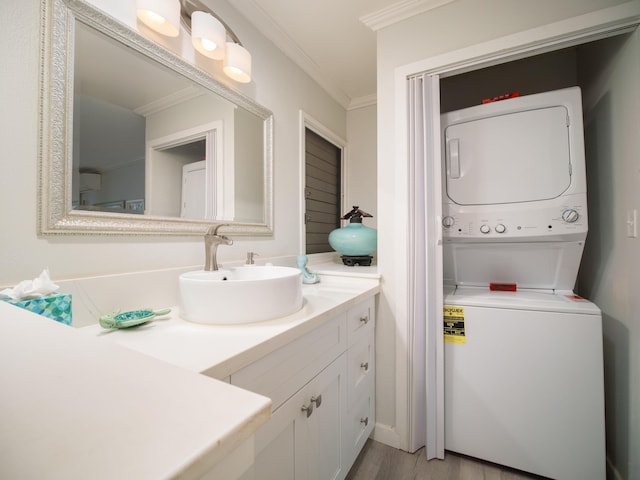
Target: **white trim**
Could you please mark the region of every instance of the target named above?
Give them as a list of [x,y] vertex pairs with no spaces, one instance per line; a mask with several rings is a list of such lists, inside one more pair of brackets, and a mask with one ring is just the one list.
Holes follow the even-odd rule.
[[405,73],[406,77],[420,73],[436,73],[443,78],[449,76],[487,67],[492,65],[527,57],[595,40],[632,29],[640,22],[640,2],[634,0],[623,4],[509,35],[415,62],[399,67],[395,70]]
[[[407,289],[410,282],[408,246],[406,237],[403,244],[398,237],[398,242],[393,247],[405,253],[403,258],[401,254],[393,266],[395,283],[387,287],[394,290],[393,296],[396,300],[395,305],[395,317],[398,323],[395,346],[396,362],[395,370],[396,390],[395,403],[396,407],[395,420],[395,427],[399,441],[396,448],[407,451],[409,447],[410,395],[409,374],[408,337],[411,327],[409,315],[409,297]],[[396,161],[394,165],[396,172],[394,190],[397,194],[393,209],[397,212],[408,212],[404,215],[394,215],[394,222],[392,228],[394,232],[409,232],[408,216],[409,204],[408,195],[402,195],[406,190],[409,179],[408,161]],[[394,86],[395,99],[394,106],[396,125],[396,139],[408,139],[408,75],[400,73],[396,70]],[[395,141],[396,148],[394,158],[409,160],[408,141]]]
[[359,97],[352,99],[347,110],[353,110],[370,106],[377,104],[377,94],[373,94],[365,96]]
[[302,221],[301,225],[299,241],[299,252],[302,254],[306,253],[305,226],[305,222],[303,217],[305,213],[305,196],[304,192],[305,186],[306,163],[305,158],[306,152],[305,129],[309,129],[331,143],[340,148],[341,154],[341,196],[340,200],[341,212],[345,207],[345,200],[347,198],[348,183],[346,166],[348,154],[347,141],[334,132],[317,120],[300,109],[299,124],[299,156],[300,160],[299,195],[300,205],[299,210]]
[[146,145],[145,164],[145,210],[153,207],[154,192],[153,184],[154,152],[163,150],[201,140],[205,140],[206,171],[205,190],[206,198],[205,219],[215,219],[232,218],[234,210],[234,173],[233,164],[224,165],[225,161],[223,153],[223,124],[221,120],[204,124],[150,140]]
[[400,437],[395,429],[391,426],[379,423],[376,423],[371,437],[375,440],[386,445],[395,446],[400,445]]
[[151,102],[136,108],[134,112],[139,115],[146,117],[164,110],[173,106],[178,105],[191,99],[204,95],[206,92],[200,88],[193,85]]
[[377,11],[365,15],[359,18],[360,21],[372,30],[376,31],[411,17],[445,5],[457,0],[404,0],[399,2],[395,3]]
[[[640,23],[640,2],[633,1],[499,38],[476,45],[397,67],[394,72],[395,139],[407,139],[408,91],[408,77],[422,73],[445,76],[470,71],[515,59],[527,57],[604,37],[634,27]],[[406,259],[399,258],[395,267],[398,280],[395,285],[397,302],[395,315],[398,320],[396,343],[396,427],[399,437],[399,448],[407,450],[409,420],[407,409],[409,390],[409,372],[406,355],[407,335],[410,330],[406,287],[410,282],[406,266],[411,260],[407,254]],[[398,174],[395,187],[395,192],[404,192],[409,173],[402,166],[407,162],[398,162]],[[394,159],[408,159],[407,141],[397,141],[395,145]],[[408,232],[407,218],[401,216],[393,227],[399,232]],[[406,199],[398,194],[395,205],[396,211],[407,211]]]

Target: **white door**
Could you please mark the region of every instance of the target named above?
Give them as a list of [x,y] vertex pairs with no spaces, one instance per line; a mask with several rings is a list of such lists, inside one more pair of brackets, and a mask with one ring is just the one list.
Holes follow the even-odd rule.
[[444,353],[442,316],[443,308],[442,234],[441,223],[442,214],[440,136],[432,132],[440,132],[440,121],[439,80],[438,76],[418,75],[409,79],[409,222],[410,226],[409,277],[410,292],[409,307],[411,330],[409,337],[412,362],[409,371],[411,389],[409,401],[412,421],[409,427],[409,450],[413,451],[425,444],[427,458],[444,458],[444,378],[443,357]]
[[206,160],[195,162],[183,166],[181,218],[204,219],[206,212]]

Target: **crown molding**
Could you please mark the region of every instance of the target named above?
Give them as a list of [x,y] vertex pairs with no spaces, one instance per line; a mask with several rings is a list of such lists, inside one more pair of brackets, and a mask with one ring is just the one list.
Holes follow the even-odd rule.
[[411,17],[437,8],[456,1],[457,0],[403,0],[382,9],[363,16],[359,20],[368,27],[374,31],[376,31]]
[[197,97],[202,95],[205,93],[202,89],[195,86],[191,86],[175,92],[134,109],[134,112],[139,115],[146,117],[150,115],[161,111],[173,106]]
[[370,106],[377,104],[377,94],[371,94],[369,95],[363,96],[352,99],[348,106],[347,110],[353,110]]

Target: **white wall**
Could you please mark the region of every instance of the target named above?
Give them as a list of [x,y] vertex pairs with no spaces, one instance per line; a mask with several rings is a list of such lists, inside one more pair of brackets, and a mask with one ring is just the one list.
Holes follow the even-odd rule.
[[264,208],[263,195],[264,189],[262,179],[265,172],[260,161],[258,168],[256,164],[263,156],[264,148],[261,142],[254,142],[242,141],[242,139],[259,139],[263,137],[263,130],[262,122],[256,120],[256,116],[243,109],[236,109],[234,117],[234,136],[235,144],[234,153],[235,189],[234,218],[241,221],[254,222],[260,217]]
[[[0,101],[3,113],[0,123],[0,159],[3,173],[0,177],[0,225],[0,285],[13,285],[23,279],[36,277],[47,265],[54,279],[70,278],[201,264],[203,260],[203,245],[200,237],[176,237],[36,236],[37,201],[38,113],[40,36],[40,0],[26,0],[19,2],[0,1]],[[275,166],[274,170],[275,213],[273,238],[237,239],[233,247],[219,250],[221,262],[243,259],[248,249],[258,252],[263,256],[294,254],[299,251],[300,213],[297,186],[299,182],[299,164],[298,127],[300,108],[342,136],[346,138],[346,112],[312,80],[262,36],[225,1],[207,1],[233,29],[253,55],[253,83],[242,88],[243,92],[273,111],[275,116],[274,135]],[[106,8],[126,4],[128,0],[103,2]]]
[[344,213],[348,212],[353,205],[358,205],[366,212],[372,214],[374,218],[368,218],[363,221],[365,225],[372,228],[377,228],[377,170],[376,166],[377,152],[376,132],[377,120],[376,115],[377,111],[376,104],[351,110],[347,111],[347,127],[348,149],[346,161],[346,172],[348,187]]
[[404,119],[396,118],[397,104],[407,101],[404,97],[396,98],[395,70],[468,47],[467,56],[472,56],[475,45],[512,34],[622,3],[615,0],[568,0],[561,2],[550,0],[531,2],[524,0],[460,0],[390,26],[378,32],[378,200],[379,252],[379,269],[384,279],[379,306],[378,328],[390,334],[378,344],[377,383],[377,417],[376,438],[406,449],[408,424],[406,405],[396,401],[396,391],[405,389],[407,378],[403,376],[405,319],[403,315],[407,303],[406,280],[407,251],[406,246],[407,218],[403,215],[406,208],[406,158],[396,158],[396,142],[406,142],[406,132],[396,132],[396,123]]
[[640,208],[640,138],[637,127],[640,123],[640,31],[636,30],[631,36],[623,36],[580,48],[578,57],[579,75],[583,91],[589,210],[589,230],[578,282],[578,292],[594,302],[602,309],[604,337],[607,443],[609,461],[622,479],[640,479],[640,344],[640,238],[628,238],[626,225],[627,211]]

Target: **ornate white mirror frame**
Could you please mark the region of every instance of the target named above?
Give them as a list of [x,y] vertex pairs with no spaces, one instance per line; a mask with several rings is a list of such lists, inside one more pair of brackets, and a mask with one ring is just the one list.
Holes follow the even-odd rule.
[[[44,235],[78,234],[121,235],[201,235],[214,223],[224,223],[226,233],[241,235],[271,235],[273,214],[273,113],[245,96],[216,81],[208,74],[81,0],[42,0],[41,83],[40,93],[38,233]],[[133,214],[78,210],[72,209],[73,81],[74,30],[78,20],[149,58],[188,78],[201,86],[258,116],[264,123],[264,149],[263,162],[264,182],[263,223],[247,223],[222,220],[196,220]]]

